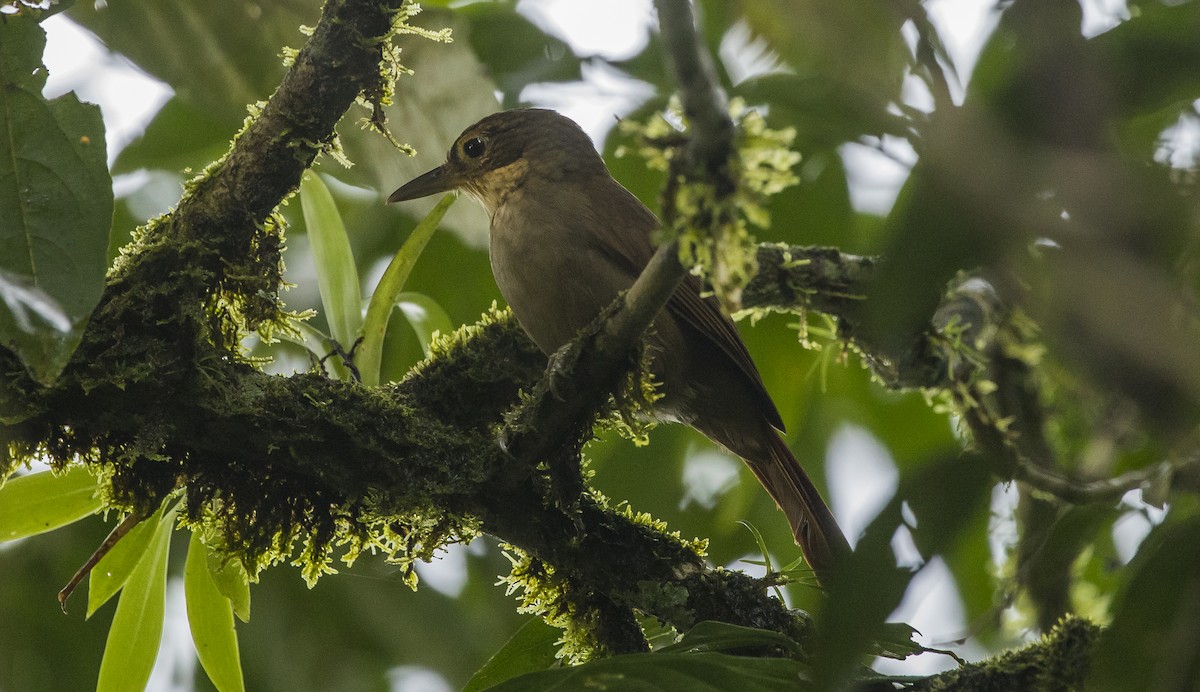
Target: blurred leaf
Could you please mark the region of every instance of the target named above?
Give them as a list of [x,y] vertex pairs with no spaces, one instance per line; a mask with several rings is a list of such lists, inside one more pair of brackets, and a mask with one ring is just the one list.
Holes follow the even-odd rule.
[[1048,631],[1068,610],[1069,603],[1059,605],[1067,597],[1058,595],[1069,593],[1072,567],[1081,553],[1096,541],[1098,532],[1111,530],[1112,523],[1119,513],[1116,507],[1101,504],[1065,507],[1048,526],[1028,526],[1020,539],[1024,541],[1041,541],[1024,564],[1019,565],[1020,576],[1039,611],[1039,616],[1043,631]]
[[1170,108],[1175,104],[1189,104],[1200,96],[1200,40],[1200,3],[1192,2],[1130,2],[1137,9],[1133,17],[1090,41],[1112,75],[1109,83],[1115,89],[1118,102],[1127,116],[1152,113]]
[[536,25],[517,12],[515,2],[468,3],[456,13],[467,20],[467,40],[498,88],[504,93],[503,106],[510,109],[519,105],[518,96],[525,86],[536,83],[577,81],[582,79],[579,59],[567,43],[546,33]]
[[[362,342],[357,353],[356,362],[365,384],[378,385],[384,337],[393,308],[396,304],[413,267],[447,211],[457,198],[455,194],[447,194],[442,197],[434,208],[416,227],[392,259],[371,296],[361,328]],[[427,351],[428,337],[422,340],[423,349]]]
[[118,155],[113,167],[113,174],[127,173],[141,169],[159,169],[177,172],[190,168],[197,171],[224,155],[236,130],[227,122],[215,117],[210,109],[173,96],[158,112],[146,127],[141,137],[126,146]]
[[300,187],[300,198],[317,268],[318,279],[323,306],[332,336],[344,350],[350,351],[354,346],[362,321],[362,301],[357,270],[344,225],[328,189],[316,174],[310,170],[304,173]]
[[478,692],[523,674],[545,670],[557,662],[558,644],[562,631],[545,623],[541,618],[536,617],[529,620],[473,675],[464,688],[462,692]]
[[192,533],[184,568],[184,585],[188,621],[198,657],[209,678],[220,692],[240,692],[245,689],[238,650],[238,642],[233,620],[233,606],[217,587],[209,570],[209,549],[201,542],[197,533]]
[[[16,352],[38,381],[47,385],[56,378],[79,341],[87,317],[98,302],[103,286],[109,230],[113,213],[113,197],[106,163],[105,132],[99,108],[79,101],[72,92],[48,102],[41,97],[47,74],[40,61],[45,44],[45,32],[28,13],[5,15],[0,23],[0,112],[0,134],[0,272],[4,272],[0,306],[0,344]],[[41,316],[40,325],[30,320],[29,311]]]
[[88,599],[86,615],[89,618],[125,585],[133,571],[146,552],[162,520],[163,512],[160,510],[135,526],[107,552],[89,573]]
[[99,482],[86,467],[77,464],[60,474],[52,471],[45,471],[8,478],[0,487],[0,543],[51,531],[96,513],[104,506],[99,491]]
[[713,621],[704,621],[698,623],[685,633],[678,642],[658,649],[655,654],[691,654],[703,652],[735,652],[739,650],[779,650],[791,656],[800,656],[800,646],[785,635],[777,632],[746,627]]
[[828,245],[838,247],[847,253],[865,249],[866,243],[851,203],[846,169],[840,156],[834,151],[822,151],[806,156],[797,169],[801,181],[799,185],[776,196],[770,201],[771,227],[759,232],[758,237],[764,241],[792,243],[806,245]]
[[672,77],[666,72],[661,36],[656,32],[651,32],[646,46],[638,53],[632,57],[621,60],[611,60],[607,62],[635,79],[645,82],[654,86],[657,94],[669,93],[675,89],[675,83]]
[[892,135],[906,138],[913,132],[908,119],[889,110],[888,100],[850,84],[833,80],[821,74],[768,74],[747,80],[736,86],[733,92],[753,104],[764,103],[770,105],[770,116],[773,124],[787,124],[798,129],[798,141],[810,147],[834,148],[864,136]]
[[66,333],[71,329],[71,321],[55,300],[38,287],[28,278],[16,275],[0,269],[0,299],[19,332],[27,334],[36,334],[40,331],[49,330]]
[[[828,597],[816,614],[818,635],[812,655],[814,679],[819,689],[840,689],[851,678],[863,655],[870,652],[873,643],[894,638],[895,626],[884,622],[899,604],[915,573],[898,566],[891,544],[898,532],[909,532],[925,561],[952,548],[964,526],[978,513],[986,513],[991,482],[986,465],[977,457],[948,452],[903,477],[897,494],[872,522],[856,546],[853,554],[826,586]],[[915,519],[915,524],[910,527],[904,518],[905,507]]]
[[557,690],[618,689],[624,692],[658,692],[664,690],[764,692],[794,692],[815,688],[808,685],[804,665],[791,659],[738,657],[720,653],[670,654],[653,653],[618,656],[573,667],[527,674],[489,688],[493,692],[530,692]]
[[279,47],[287,45],[298,47],[306,40],[299,30],[301,23],[316,24],[322,4],[317,0],[291,0],[287,2],[247,3],[237,0],[149,0],[134,2],[78,2],[67,15],[97,35],[105,45],[129,59],[146,72],[170,85],[178,100],[206,113],[206,120],[217,120],[227,127],[226,140],[242,125],[247,105],[270,97],[284,72]]
[[171,510],[164,517],[154,533],[152,541],[123,588],[109,632],[96,688],[98,692],[126,692],[145,688],[158,652],[163,628],[166,575],[171,535],[174,529],[175,510]]
[[424,294],[412,292],[404,292],[397,297],[397,306],[403,313],[415,332],[425,357],[430,357],[430,344],[435,333],[448,334],[453,331],[454,325],[445,311],[439,304],[430,297]]
[[741,0],[739,6],[752,31],[765,39],[797,74],[821,74],[839,83],[874,94],[878,98],[898,101],[900,87],[911,57],[900,30],[906,18],[886,3],[848,3],[837,0]]
[[[1094,654],[1087,689],[1101,692],[1136,689],[1146,692],[1160,692],[1194,690],[1200,677],[1200,658],[1195,654],[1200,647],[1200,577],[1196,571],[1200,561],[1200,517],[1196,514],[1194,501],[1172,509],[1172,517],[1154,529],[1143,543],[1130,567],[1130,576],[1116,599],[1112,623],[1104,633]],[[1176,512],[1183,517],[1174,520]]]
[[880,636],[876,643],[876,647],[873,652],[876,655],[897,660],[903,660],[910,656],[926,651],[925,647],[916,642],[915,638],[919,633],[916,629],[906,623],[888,622],[883,625]]

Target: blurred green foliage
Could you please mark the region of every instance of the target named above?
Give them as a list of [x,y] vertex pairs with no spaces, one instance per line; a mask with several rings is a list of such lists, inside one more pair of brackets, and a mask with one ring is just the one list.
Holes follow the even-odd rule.
[[[947,285],[960,271],[978,270],[1037,325],[1036,390],[1050,471],[1086,482],[1166,463],[1195,465],[1200,394],[1200,278],[1197,128],[1200,124],[1200,1],[1131,0],[1128,19],[1097,37],[1085,38],[1076,0],[1019,0],[1001,3],[999,20],[957,105],[939,99],[941,86],[957,79],[920,1],[849,3],[832,0],[698,1],[706,46],[716,55],[733,32],[748,32],[779,67],[733,84],[729,64],[717,64],[727,91],[763,108],[772,127],[795,127],[801,183],[772,201],[773,226],[760,239],[880,254],[886,261],[868,300],[871,332],[883,349],[901,350],[925,329]],[[917,393],[886,392],[839,342],[804,351],[795,315],[772,315],[742,332],[781,411],[794,452],[822,487],[830,438],[850,424],[869,432],[887,450],[900,472],[900,491],[863,533],[853,572],[825,601],[803,584],[787,588],[792,604],[813,610],[826,626],[814,679],[833,685],[853,672],[914,576],[891,553],[895,535],[910,535],[924,560],[940,556],[954,577],[966,618],[964,633],[991,652],[1011,647],[1029,632],[1010,623],[1048,624],[1070,609],[1114,623],[1102,643],[1103,689],[1183,689],[1196,678],[1198,530],[1195,469],[1147,488],[1170,509],[1127,567],[1118,556],[1113,527],[1149,513],[1108,499],[1078,507],[1021,486],[1018,541],[994,560],[993,477],[983,455],[963,455],[958,422]],[[366,292],[427,206],[386,207],[382,199],[399,184],[437,164],[459,130],[490,111],[523,104],[525,86],[578,81],[589,63],[603,63],[655,89],[628,117],[641,118],[665,106],[671,89],[656,36],[626,60],[578,55],[568,42],[520,14],[514,2],[475,2],[426,10],[417,23],[455,28],[456,43],[403,42],[402,61],[416,73],[401,80],[388,114],[393,134],[419,151],[411,160],[358,126],[366,111],[348,113],[339,130],[352,168],[322,159]],[[393,568],[369,557],[307,591],[297,573],[274,568],[254,588],[254,619],[238,628],[248,690],[386,689],[390,670],[425,665],[460,687],[525,621],[495,582],[509,565],[494,542],[480,540],[468,553],[462,590],[406,589]],[[269,97],[284,70],[280,50],[305,41],[298,27],[319,18],[318,0],[260,3],[235,0],[79,2],[67,14],[119,54],[175,91],[139,139],[119,153],[112,171],[181,179],[221,155],[253,103]],[[86,689],[94,683],[110,607],[88,622],[58,614],[53,593],[104,536],[100,520],[89,520],[49,537],[1,547],[0,607],[0,688],[24,690]],[[756,553],[754,538],[737,520],[759,528],[779,565],[797,555],[784,520],[744,468],[713,509],[686,502],[685,465],[709,444],[690,430],[663,426],[644,448],[608,435],[585,450],[597,487],[691,535],[709,537],[712,562],[729,565]],[[471,204],[457,204],[420,258],[405,288],[435,299],[455,324],[474,321],[499,296],[487,266],[485,217]],[[920,156],[893,209],[883,219],[855,209],[843,154],[847,146],[889,147],[902,139]],[[316,271],[299,204],[283,207],[288,223],[288,309],[318,308]],[[636,160],[613,155],[626,141],[613,129],[602,148],[616,178],[653,208],[663,179]],[[391,321],[380,376],[397,380],[423,353],[410,327]],[[114,239],[149,217],[135,190],[116,200]],[[304,352],[285,345],[269,351],[281,373],[310,365]],[[1192,143],[1166,135],[1180,125],[1192,128]],[[181,558],[172,557],[170,575],[181,574]],[[211,689],[197,669],[195,689]]]

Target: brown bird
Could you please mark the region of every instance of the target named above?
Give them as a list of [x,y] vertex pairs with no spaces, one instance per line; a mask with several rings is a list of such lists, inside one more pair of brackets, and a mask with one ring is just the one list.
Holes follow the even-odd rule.
[[[482,204],[490,216],[490,262],[499,288],[526,333],[548,355],[572,339],[637,278],[654,253],[650,235],[659,225],[655,215],[612,177],[587,135],[575,122],[549,109],[520,109],[493,114],[468,127],[456,140],[444,164],[403,185],[388,198],[389,204],[456,189],[465,190]],[[824,581],[835,562],[851,550],[828,507],[781,437],[783,423],[732,321],[721,312],[715,299],[702,297],[700,281],[689,275],[675,292],[651,330],[652,371],[661,383],[663,396],[655,405],[655,417],[686,423],[741,457],[787,516],[796,539],[818,578]]]

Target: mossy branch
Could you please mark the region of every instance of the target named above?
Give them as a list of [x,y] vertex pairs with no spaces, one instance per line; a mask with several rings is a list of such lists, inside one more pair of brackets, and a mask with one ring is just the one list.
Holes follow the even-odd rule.
[[[544,373],[545,360],[509,319],[493,318],[443,349],[442,355],[394,387],[372,389],[313,376],[270,377],[242,360],[236,343],[245,330],[284,328],[278,301],[282,236],[275,209],[296,187],[302,173],[332,140],[335,124],[360,94],[379,94],[385,43],[404,0],[329,0],[312,38],[298,54],[275,94],[249,122],[228,153],[191,184],[176,210],[145,228],[109,277],[108,287],[71,364],[53,388],[42,388],[28,379],[13,353],[0,352],[0,402],[10,447],[18,459],[44,453],[61,465],[82,459],[110,473],[114,506],[145,512],[168,494],[183,491],[194,526],[218,526],[226,549],[241,554],[253,571],[290,554],[293,541],[303,541],[312,563],[325,564],[334,541],[381,546],[401,559],[420,558],[441,543],[483,529],[551,568],[573,603],[604,619],[600,640],[613,651],[636,650],[642,643],[630,641],[628,611],[642,611],[682,629],[704,618],[772,629],[802,640],[809,625],[768,595],[769,582],[708,567],[692,545],[587,493],[565,508],[538,464],[555,457],[575,458],[599,409],[619,382],[610,378],[636,364],[633,345],[683,273],[673,253],[666,252],[628,295],[629,309],[602,323],[595,343],[577,342],[575,363],[596,373],[572,374],[572,385]],[[815,309],[836,314],[851,337],[872,261],[825,250],[765,248],[760,251],[760,277],[745,290],[746,306]],[[690,10],[682,0],[659,0],[663,26],[695,134],[695,169],[726,176],[732,127],[714,92],[706,91]],[[923,342],[896,368],[898,384],[943,382],[947,368]],[[555,408],[560,386],[579,386],[565,399],[581,402],[556,431],[542,413]],[[540,378],[539,394],[498,434],[505,416]]]

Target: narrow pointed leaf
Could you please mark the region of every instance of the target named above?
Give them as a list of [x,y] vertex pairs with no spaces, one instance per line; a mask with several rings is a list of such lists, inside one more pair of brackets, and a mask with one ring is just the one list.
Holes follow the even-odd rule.
[[46,471],[11,478],[0,487],[0,542],[18,539],[54,530],[93,514],[102,508],[103,502],[98,493],[99,482],[84,466],[73,466],[62,474]]
[[357,270],[344,224],[331,195],[319,176],[310,170],[303,175],[300,190],[301,205],[316,264],[320,294],[332,336],[345,349],[350,350],[361,326],[361,295]]
[[213,579],[209,569],[209,550],[200,540],[198,534],[192,533],[184,569],[185,598],[189,625],[200,663],[219,692],[243,692],[245,688],[240,662],[238,642],[233,620],[233,607],[229,599],[223,596]]
[[250,597],[248,573],[240,560],[236,559],[223,560],[218,556],[209,551],[208,556],[208,568],[210,575],[221,594],[231,602],[234,614],[243,622],[249,622],[250,616]]
[[378,384],[383,340],[391,313],[414,265],[445,214],[456,198],[453,194],[442,197],[432,210],[417,226],[390,262],[372,296],[369,303],[362,331],[363,341],[359,348],[357,361],[364,383],[371,385]]
[[162,512],[157,512],[136,526],[109,551],[96,565],[89,574],[88,599],[86,614],[88,618],[123,587],[147,550],[162,520]]
[[413,329],[420,343],[423,353],[427,358],[430,354],[430,346],[434,332],[439,332],[443,334],[447,334],[453,331],[453,325],[446,311],[432,298],[424,294],[412,292],[405,292],[398,296],[397,305]]
[[175,514],[173,509],[163,519],[155,531],[150,545],[131,574],[122,591],[108,635],[97,684],[97,692],[125,692],[145,689],[159,649],[163,629],[166,575],[171,535],[173,531]]

